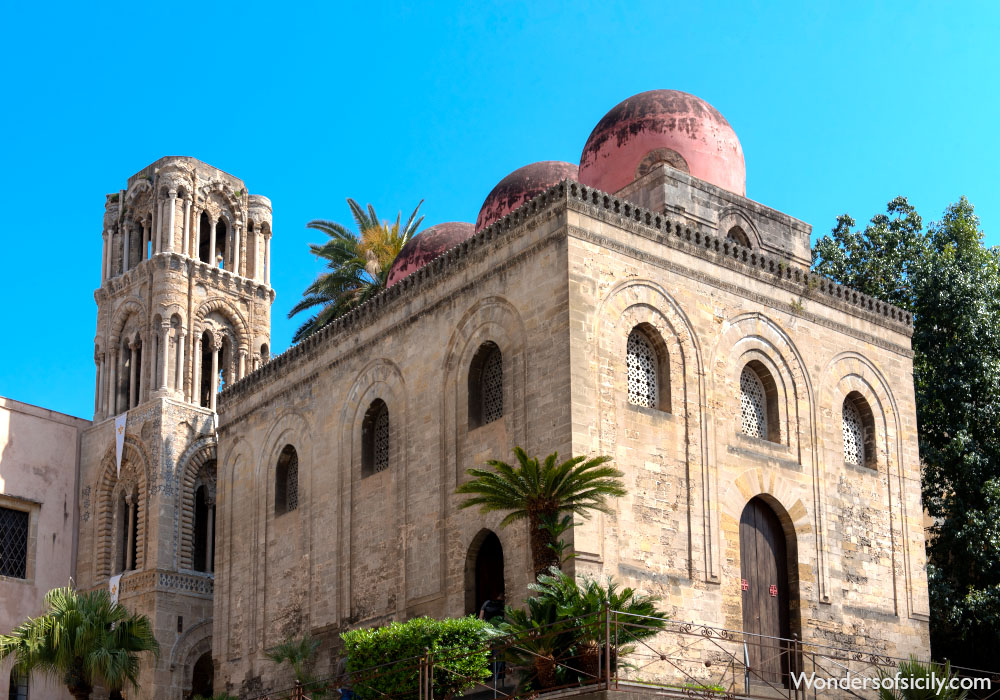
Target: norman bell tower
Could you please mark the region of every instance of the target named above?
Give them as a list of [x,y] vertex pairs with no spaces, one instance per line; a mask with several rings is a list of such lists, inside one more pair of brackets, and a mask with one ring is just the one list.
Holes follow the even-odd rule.
[[[125,189],[106,196],[100,287],[95,293],[98,311],[95,345],[96,378],[94,424],[84,432],[81,448],[79,560],[76,584],[82,589],[105,588],[120,573],[119,600],[129,608],[151,617],[162,657],[143,671],[141,697],[181,699],[193,693],[212,695],[213,663],[211,652],[216,477],[215,410],[218,389],[243,377],[269,359],[270,309],[275,294],[270,287],[271,202],[264,196],[250,194],[242,180],[190,157],[163,157],[129,178]],[[120,470],[116,460],[115,417],[126,415]]]

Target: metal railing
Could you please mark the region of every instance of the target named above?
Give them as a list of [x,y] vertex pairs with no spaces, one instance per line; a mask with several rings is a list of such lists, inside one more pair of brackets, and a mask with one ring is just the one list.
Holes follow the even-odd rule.
[[[561,620],[516,635],[497,635],[474,648],[462,647],[439,649],[303,685],[256,696],[259,700],[332,700],[343,695],[362,700],[449,700],[460,695],[477,699],[514,700],[551,692],[647,690],[662,696],[710,699],[810,700],[835,692],[837,697],[871,699],[880,696],[874,680],[895,675],[902,659],[871,649],[838,647],[786,638],[752,634],[689,622],[662,620],[607,609],[585,617]],[[952,666],[950,672],[959,679],[986,679],[990,687],[969,691],[969,700],[987,700],[1000,692],[1000,673]]]

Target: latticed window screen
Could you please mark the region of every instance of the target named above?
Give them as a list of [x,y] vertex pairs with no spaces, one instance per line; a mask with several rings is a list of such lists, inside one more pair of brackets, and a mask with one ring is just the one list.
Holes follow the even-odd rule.
[[864,444],[863,425],[860,413],[851,399],[844,399],[842,412],[843,434],[843,449],[845,462],[858,465],[864,464]]
[[27,512],[5,508],[0,508],[0,575],[17,578],[26,578],[28,533],[29,516]]
[[8,700],[28,700],[29,696],[29,678],[27,675],[19,674],[16,670],[12,670],[10,674],[10,680]]
[[298,463],[297,452],[292,452],[288,466],[286,476],[286,513],[297,509],[298,501]]
[[483,364],[481,378],[482,420],[483,424],[491,423],[503,416],[503,387],[502,354],[499,348],[493,348],[485,359]]
[[387,406],[383,404],[374,419],[373,426],[373,471],[380,472],[388,468],[389,462],[389,414]]
[[763,385],[757,374],[749,367],[744,367],[740,379],[740,389],[742,428],[746,435],[757,438],[768,439],[767,429],[766,398]]
[[645,335],[639,329],[634,329],[630,334],[627,341],[627,357],[628,399],[631,404],[646,407],[656,407],[658,399],[657,367],[658,363],[658,358],[651,344]]

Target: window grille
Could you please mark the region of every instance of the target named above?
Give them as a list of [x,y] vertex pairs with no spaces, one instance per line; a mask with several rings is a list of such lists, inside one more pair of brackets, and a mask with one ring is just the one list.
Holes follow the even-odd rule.
[[842,411],[843,433],[843,450],[845,462],[858,465],[864,464],[864,448],[863,425],[860,413],[851,399],[844,399]]
[[740,378],[742,426],[743,432],[750,437],[768,439],[766,413],[766,398],[763,385],[757,374],[750,367],[744,367]]
[[373,431],[373,472],[381,472],[388,468],[389,462],[389,417],[388,408],[383,404],[374,420]]
[[26,575],[29,514],[23,511],[4,508],[0,508],[0,576],[5,576],[24,579]]
[[297,452],[293,452],[289,462],[286,477],[286,513],[297,509],[298,501],[298,465]]
[[483,424],[491,423],[503,416],[503,389],[502,354],[499,348],[493,348],[483,363],[481,379],[482,419]]
[[29,696],[29,678],[27,675],[19,674],[16,670],[12,670],[10,674],[10,678],[8,700],[28,700]]
[[645,407],[657,407],[658,393],[657,372],[658,358],[649,341],[642,332],[636,329],[631,332],[628,338],[627,349],[628,400],[632,404]]

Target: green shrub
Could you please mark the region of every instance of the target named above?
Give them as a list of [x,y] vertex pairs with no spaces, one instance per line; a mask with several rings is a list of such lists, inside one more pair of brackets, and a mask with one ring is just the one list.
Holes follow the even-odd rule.
[[347,669],[354,692],[363,700],[390,697],[397,699],[418,697],[419,659],[429,650],[433,655],[435,667],[434,680],[434,695],[445,698],[458,695],[490,677],[490,639],[498,633],[489,623],[472,617],[438,620],[422,617],[403,622],[393,622],[383,627],[358,629],[342,633],[347,659]]

